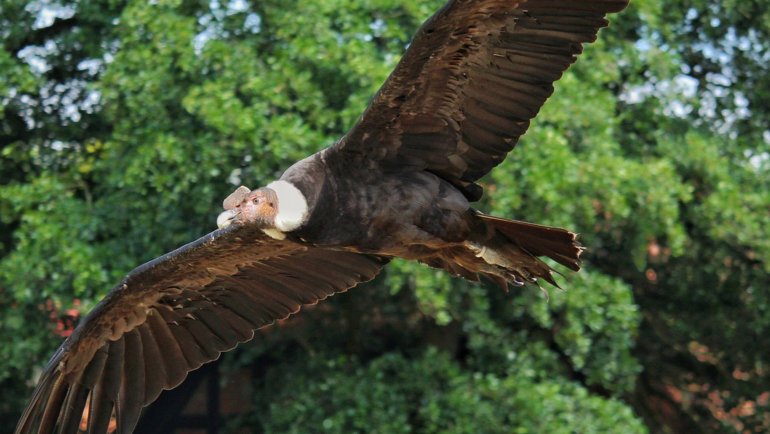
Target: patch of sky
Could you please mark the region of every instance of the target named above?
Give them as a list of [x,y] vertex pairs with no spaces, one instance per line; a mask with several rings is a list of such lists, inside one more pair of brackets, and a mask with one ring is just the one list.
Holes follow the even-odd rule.
[[75,9],[69,5],[63,5],[59,3],[46,0],[42,0],[38,1],[31,1],[25,6],[25,10],[36,17],[35,21],[33,24],[33,29],[38,29],[47,27],[52,25],[57,18],[62,19],[71,18],[75,13]]
[[254,34],[261,32],[262,20],[258,14],[249,11],[249,4],[244,0],[233,0],[226,2],[222,2],[218,0],[211,0],[209,3],[209,12],[202,15],[197,19],[201,29],[193,39],[193,47],[196,54],[201,54],[207,42],[213,39],[228,36],[228,32],[224,29],[223,20],[229,16],[245,13],[243,24],[243,29]]

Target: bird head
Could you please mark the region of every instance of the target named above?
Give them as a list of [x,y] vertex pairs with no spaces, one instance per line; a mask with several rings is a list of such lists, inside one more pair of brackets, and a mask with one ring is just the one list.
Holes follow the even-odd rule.
[[255,224],[262,228],[270,229],[275,227],[275,218],[277,214],[278,206],[278,198],[275,191],[267,187],[251,190],[244,186],[240,186],[224,200],[223,205],[225,211],[219,214],[217,220],[217,224],[220,230],[233,224]]

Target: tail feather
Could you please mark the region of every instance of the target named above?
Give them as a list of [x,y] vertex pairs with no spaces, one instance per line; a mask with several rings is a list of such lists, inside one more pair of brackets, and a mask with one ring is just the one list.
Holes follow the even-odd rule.
[[576,240],[577,235],[565,229],[512,220],[508,220],[496,217],[484,215],[478,215],[481,219],[492,225],[494,229],[532,255],[549,257],[558,263],[576,271],[580,269],[581,262],[580,255],[584,249]]

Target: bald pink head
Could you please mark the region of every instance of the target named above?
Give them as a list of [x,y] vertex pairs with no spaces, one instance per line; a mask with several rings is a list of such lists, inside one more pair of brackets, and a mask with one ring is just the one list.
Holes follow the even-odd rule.
[[223,203],[225,211],[220,214],[217,219],[217,224],[220,230],[233,224],[256,224],[263,228],[273,228],[276,214],[277,214],[277,196],[275,192],[268,188],[262,188],[252,191],[242,185],[232,193]]

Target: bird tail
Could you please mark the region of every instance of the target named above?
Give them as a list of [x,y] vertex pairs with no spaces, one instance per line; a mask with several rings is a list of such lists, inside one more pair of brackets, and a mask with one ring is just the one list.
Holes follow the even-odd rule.
[[485,222],[487,227],[493,229],[493,235],[488,241],[469,244],[477,257],[482,259],[488,264],[503,272],[482,273],[507,289],[507,281],[519,285],[526,283],[536,283],[540,278],[558,287],[552,276],[554,270],[538,257],[547,257],[575,271],[580,269],[580,254],[585,249],[576,242],[577,235],[565,229],[477,214],[478,218]]
[[580,256],[584,249],[576,240],[577,234],[562,228],[553,227],[483,215],[478,215],[481,219],[492,225],[496,231],[532,255],[540,257],[548,257],[560,264],[565,266],[574,271],[579,271],[581,263]]

